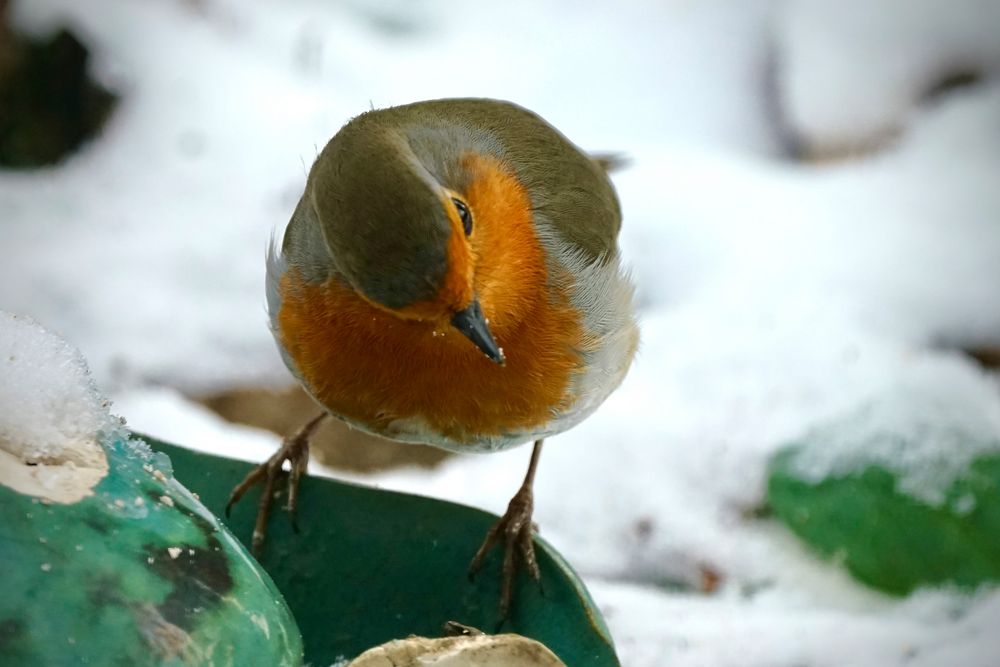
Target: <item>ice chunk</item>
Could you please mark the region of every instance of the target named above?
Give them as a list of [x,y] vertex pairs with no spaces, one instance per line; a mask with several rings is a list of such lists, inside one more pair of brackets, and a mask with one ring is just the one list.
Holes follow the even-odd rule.
[[84,496],[107,472],[106,456],[98,440],[100,433],[114,430],[118,424],[109,414],[107,401],[99,394],[91,378],[85,361],[77,350],[29,318],[0,311],[0,482],[20,492],[59,502],[73,502]]

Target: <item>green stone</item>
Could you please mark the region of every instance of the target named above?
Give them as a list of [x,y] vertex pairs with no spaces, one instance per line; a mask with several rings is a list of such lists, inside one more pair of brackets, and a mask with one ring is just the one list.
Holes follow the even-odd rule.
[[972,590],[983,584],[1000,581],[1000,455],[985,453],[974,458],[963,472],[948,485],[938,503],[908,493],[900,472],[883,465],[870,464],[815,480],[803,474],[795,461],[811,443],[806,442],[785,449],[773,459],[768,485],[768,501],[776,516],[818,553],[842,563],[851,574],[861,582],[891,594],[904,595],[920,587],[946,585]]
[[273,583],[241,545],[189,491],[173,478],[168,458],[122,436],[111,436],[102,445],[108,459],[108,472],[86,497],[64,504],[26,495],[0,484],[0,577],[4,592],[0,599],[0,665],[101,665],[300,666],[303,646],[295,622]]

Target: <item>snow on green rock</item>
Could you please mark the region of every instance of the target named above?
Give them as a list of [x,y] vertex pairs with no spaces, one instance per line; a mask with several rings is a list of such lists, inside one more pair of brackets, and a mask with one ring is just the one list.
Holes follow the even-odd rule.
[[5,590],[0,602],[0,663],[32,665],[96,664],[229,666],[259,664],[294,667],[301,663],[301,638],[281,595],[236,539],[172,475],[168,459],[132,438],[91,383],[86,363],[74,348],[30,320],[0,312],[0,525],[0,566]]
[[22,492],[54,502],[73,502],[89,494],[92,488],[107,472],[107,459],[97,441],[98,433],[112,431],[119,425],[108,413],[107,403],[97,392],[86,364],[79,352],[28,318],[0,311],[0,483]]
[[967,472],[972,461],[985,454],[1000,453],[1000,384],[960,357],[929,357],[918,361],[904,374],[850,414],[817,428],[806,435],[790,461],[792,473],[804,480],[817,482],[830,477],[842,477],[872,466],[883,467],[897,478],[897,490],[930,505],[941,505],[953,483]]
[[1000,392],[994,381],[958,358],[938,358],[916,362],[909,373],[854,411],[809,433],[777,454],[772,461],[768,486],[768,500],[776,515],[815,550],[843,564],[860,581],[890,593],[905,594],[924,586],[954,586],[969,589],[1000,580]]

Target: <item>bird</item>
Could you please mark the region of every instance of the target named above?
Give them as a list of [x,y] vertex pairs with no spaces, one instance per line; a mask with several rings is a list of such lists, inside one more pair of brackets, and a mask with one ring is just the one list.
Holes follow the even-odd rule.
[[232,490],[226,513],[253,485],[263,485],[252,542],[255,553],[263,547],[276,482],[287,473],[287,509],[294,523],[301,479],[307,468],[309,439],[322,421],[333,416],[356,429],[395,441],[428,444],[455,452],[494,452],[533,442],[527,474],[504,514],[492,527],[470,563],[469,577],[480,571],[487,553],[504,542],[499,612],[502,620],[508,616],[519,562],[537,582],[541,578],[533,545],[534,478],[544,440],[570,429],[594,412],[621,383],[634,358],[640,338],[634,310],[634,287],[619,253],[621,207],[608,173],[619,159],[586,153],[538,115],[509,101],[469,98],[431,100],[367,111],[349,120],[327,143],[310,168],[303,193],[284,232],[280,251],[272,240],[266,262],[266,297],[271,329],[284,362],[322,410]]

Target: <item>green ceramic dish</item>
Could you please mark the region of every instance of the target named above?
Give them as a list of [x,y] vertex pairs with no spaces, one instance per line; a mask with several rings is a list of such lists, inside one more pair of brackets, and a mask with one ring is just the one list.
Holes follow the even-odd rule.
[[[296,534],[282,511],[272,515],[267,545],[261,560],[290,607],[302,632],[306,662],[318,667],[356,656],[374,645],[410,635],[441,636],[443,623],[452,620],[488,631],[496,630],[501,552],[495,550],[474,583],[466,578],[467,565],[496,516],[479,510],[434,499],[312,477],[303,480],[298,521],[300,532]],[[611,667],[619,665],[608,630],[581,581],[567,563],[540,538],[536,545],[542,576],[542,589],[524,574],[518,579],[514,609],[501,631],[518,633],[541,641],[571,667]],[[151,447],[170,456],[175,474],[216,516],[222,516],[229,492],[252,467],[249,463],[203,454],[147,438]],[[253,491],[234,510],[228,526],[241,540],[249,542],[258,498]]]

